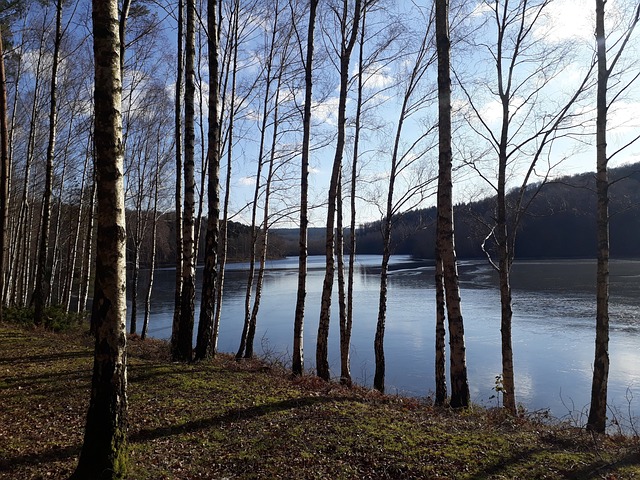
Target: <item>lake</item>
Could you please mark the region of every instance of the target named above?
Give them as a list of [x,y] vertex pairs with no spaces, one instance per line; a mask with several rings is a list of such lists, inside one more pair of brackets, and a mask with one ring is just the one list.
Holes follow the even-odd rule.
[[[595,260],[556,260],[551,261],[518,261],[513,268],[513,340],[517,401],[530,411],[543,409],[560,418],[570,417],[585,424],[589,405],[595,332]],[[434,391],[434,336],[435,314],[434,269],[429,261],[417,261],[407,256],[393,256],[390,268],[388,309],[385,342],[386,392],[425,397]],[[484,260],[459,261],[462,305],[465,327],[468,371],[472,401],[488,406],[497,405],[494,389],[496,376],[500,374],[500,305],[496,274]],[[624,418],[640,415],[640,261],[623,260],[611,263],[609,404]],[[268,262],[256,335],[256,351],[290,362],[297,281],[297,256]],[[380,255],[358,256],[354,288],[355,298],[351,359],[352,377],[360,384],[371,386],[374,372],[373,348],[379,291]],[[247,264],[238,263],[227,267],[218,351],[233,352],[237,350],[243,322]],[[304,334],[305,368],[310,371],[314,366],[316,337],[325,257],[310,257]],[[160,338],[170,338],[173,307],[174,269],[157,270],[148,335]],[[333,376],[339,376],[339,333],[337,313],[337,299],[334,294],[330,335],[330,363]]]

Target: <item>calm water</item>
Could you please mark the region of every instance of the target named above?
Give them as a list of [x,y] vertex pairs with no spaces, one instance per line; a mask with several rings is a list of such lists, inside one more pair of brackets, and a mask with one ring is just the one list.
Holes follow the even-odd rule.
[[[595,297],[595,261],[519,261],[513,268],[514,309],[513,340],[518,401],[530,410],[547,409],[556,417],[571,415],[575,418],[586,412],[589,401],[594,349]],[[391,266],[385,348],[387,365],[386,380],[387,391],[423,397],[434,391],[434,327],[435,319],[433,265],[403,256],[395,256]],[[496,405],[493,387],[500,370],[500,304],[495,273],[484,261],[464,261],[459,264],[467,347],[467,361],[472,400],[485,405]],[[629,403],[635,417],[640,414],[640,261],[618,261],[611,265],[611,310],[609,403],[628,417]],[[279,355],[286,361],[290,359],[297,281],[297,257],[268,262],[256,338],[256,351]],[[379,256],[359,256],[355,283],[355,305],[351,363],[353,376],[360,384],[371,385],[374,371],[373,346],[379,291]],[[247,264],[232,264],[227,271],[219,343],[221,352],[236,352],[242,327]],[[323,257],[310,257],[305,325],[305,368],[313,368],[323,273]],[[161,338],[170,337],[173,306],[174,270],[157,271],[149,335]],[[339,375],[337,304],[335,297],[330,335],[330,364],[334,375]]]

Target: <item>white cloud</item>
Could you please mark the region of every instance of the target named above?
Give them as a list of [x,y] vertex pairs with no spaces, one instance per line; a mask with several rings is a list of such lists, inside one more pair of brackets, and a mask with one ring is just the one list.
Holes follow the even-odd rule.
[[332,126],[337,126],[337,118],[339,99],[336,97],[332,97],[322,102],[313,102],[312,113],[313,121],[315,122],[328,124]]
[[252,186],[256,184],[256,178],[254,177],[244,176],[246,177],[241,177],[238,181],[239,185],[244,186]]
[[487,2],[483,1],[482,1],[477,4],[471,13],[472,18],[473,17],[478,17],[483,16],[488,13],[493,12],[493,8]]
[[556,0],[551,2],[545,7],[543,20],[536,29],[536,36],[543,38],[549,42],[559,42],[567,40],[577,40],[592,41],[594,37],[594,33],[595,23],[594,19],[595,13],[595,4],[590,0]]

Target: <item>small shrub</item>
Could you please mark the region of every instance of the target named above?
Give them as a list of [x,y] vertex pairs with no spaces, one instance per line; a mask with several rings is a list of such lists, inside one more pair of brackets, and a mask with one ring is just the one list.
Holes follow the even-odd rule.
[[[67,313],[63,307],[59,305],[56,305],[45,308],[43,328],[57,332],[67,331],[80,325],[85,318],[85,313]],[[34,327],[34,307],[6,307],[3,313],[5,321],[26,327]]]

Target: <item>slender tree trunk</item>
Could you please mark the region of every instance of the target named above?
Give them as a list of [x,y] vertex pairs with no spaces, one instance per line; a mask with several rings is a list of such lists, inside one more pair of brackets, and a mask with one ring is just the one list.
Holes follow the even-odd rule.
[[177,66],[175,104],[175,130],[176,156],[175,173],[176,177],[175,192],[175,210],[176,260],[176,270],[174,300],[174,311],[172,329],[171,345],[177,347],[181,316],[182,286],[184,264],[183,260],[182,213],[182,172],[183,168],[182,151],[182,116],[183,52],[183,42],[184,36],[183,27],[184,23],[183,12],[184,0],[178,0]]
[[[79,294],[78,312],[84,312],[87,308],[89,290],[90,286],[93,236],[94,230],[95,206],[97,190],[97,174],[94,168],[91,178],[91,184],[89,198],[89,204],[87,210],[87,227],[83,252],[83,260],[84,264],[82,277]],[[92,322],[91,327],[92,334],[96,332],[93,329],[94,326]]]
[[504,89],[503,82],[500,82],[499,88],[502,105],[502,125],[500,141],[498,147],[498,176],[496,206],[496,220],[495,235],[498,253],[498,268],[501,303],[501,342],[503,407],[512,414],[516,414],[515,388],[513,364],[512,333],[512,300],[510,279],[511,260],[515,252],[510,251],[510,242],[507,221],[507,210],[506,185],[508,154],[510,111],[509,113],[510,99],[509,91]]
[[131,302],[130,325],[129,332],[132,336],[137,333],[137,316],[138,290],[140,267],[140,248],[139,225],[141,221],[141,212],[137,212],[136,237],[133,242],[133,253],[130,291],[131,297]]
[[605,27],[605,0],[596,0],[596,36],[598,69],[597,92],[596,149],[596,162],[597,166],[596,181],[597,209],[596,213],[597,225],[597,242],[598,246],[596,284],[596,325],[595,354],[591,395],[591,401],[587,425],[589,429],[598,432],[604,432],[606,428],[607,396],[609,365],[608,345],[609,341],[609,239],[609,214],[608,209],[609,199],[608,163],[606,146],[607,110],[607,96],[608,80],[610,72],[607,67],[607,57]]
[[228,244],[228,239],[227,235],[231,180],[233,151],[233,136],[235,117],[235,105],[237,70],[238,44],[238,35],[239,1],[235,0],[234,4],[235,10],[232,29],[233,33],[233,44],[232,77],[229,120],[228,130],[227,165],[225,184],[225,192],[223,206],[223,218],[220,230],[220,241],[221,245],[218,269],[217,286],[215,309],[215,315],[212,336],[212,348],[214,356],[217,351],[217,345],[219,334],[219,329],[221,314],[226,262],[227,258]]
[[[279,97],[281,86],[284,67],[284,59],[280,64],[274,102],[274,106],[272,134],[272,140],[270,152],[268,172],[264,192],[265,198],[263,208],[262,237],[262,242],[260,248],[260,263],[256,285],[254,303],[252,308],[248,331],[244,357],[248,359],[253,357],[255,336],[257,324],[257,318],[259,310],[266,267],[269,233],[269,213],[272,184],[274,172],[275,157],[279,133],[279,124],[280,120],[278,115],[279,107]],[[286,54],[281,54],[283,60]]]
[[269,52],[266,59],[265,84],[265,89],[262,107],[262,121],[260,127],[260,137],[258,153],[258,161],[254,194],[252,205],[251,228],[251,238],[249,260],[249,270],[247,280],[247,287],[245,297],[245,316],[239,349],[236,354],[236,359],[240,360],[246,353],[247,338],[249,333],[251,321],[251,303],[255,272],[256,252],[259,230],[257,223],[257,214],[261,188],[262,170],[265,162],[264,158],[266,135],[268,124],[270,105],[272,78],[272,70],[276,46],[276,39],[279,32],[278,16],[279,10],[277,1],[274,8],[273,30],[270,40]]
[[[88,167],[89,169],[89,156],[88,153],[85,157],[82,176],[78,209],[78,213],[76,219],[76,225],[70,262],[71,267],[67,279],[67,285],[66,287],[67,295],[65,299],[65,311],[68,312],[70,311],[76,260],[77,260],[78,246],[80,239],[82,219],[82,215],[85,201],[84,196],[86,186]],[[80,297],[79,293],[77,301],[79,308]],[[88,134],[89,143],[90,145],[90,137]]]
[[1,85],[0,98],[0,230],[0,324],[3,320],[4,301],[3,294],[5,290],[5,273],[7,248],[8,244],[7,231],[9,207],[9,178],[10,170],[9,147],[9,138],[7,118],[7,87],[4,64],[4,54],[2,28],[0,28],[0,81]]
[[[206,151],[205,132],[204,108],[202,108],[204,104],[204,93],[202,73],[202,67],[203,55],[197,55],[197,80],[198,84],[199,120],[198,124],[200,136],[200,150],[201,166],[200,171],[202,172],[200,180],[197,211],[195,225],[194,256],[197,264],[201,240],[203,211],[204,207],[204,198],[207,185],[207,175],[209,158]],[[199,27],[197,36],[198,46],[198,51],[202,51],[203,37],[207,34]],[[218,116],[222,118],[221,111]],[[219,77],[216,81],[220,82]]]
[[316,364],[317,374],[321,379],[330,380],[328,357],[328,343],[332,290],[334,281],[335,267],[334,255],[335,251],[335,220],[338,192],[342,175],[342,162],[346,137],[346,107],[349,73],[349,66],[352,52],[357,36],[361,11],[361,0],[355,0],[353,7],[353,21],[350,32],[346,32],[349,14],[348,9],[348,2],[344,1],[341,21],[342,31],[340,63],[340,88],[338,110],[338,133],[336,143],[336,147],[328,195],[325,250],[326,268],[323,285],[320,316],[317,338],[316,353]]
[[354,298],[353,299],[355,269],[356,247],[356,194],[357,186],[359,146],[361,131],[361,125],[364,81],[363,80],[365,33],[367,6],[367,1],[362,8],[362,16],[359,46],[357,100],[354,132],[353,155],[351,173],[350,206],[350,227],[348,273],[347,288],[347,301],[346,322],[344,331],[341,335],[341,377],[342,381],[349,385],[351,384],[350,359],[350,347],[352,331]]
[[[440,406],[444,405],[447,397],[446,374],[446,347],[445,342],[446,330],[445,326],[446,318],[446,308],[443,269],[442,261],[439,254],[441,246],[437,244],[435,255],[435,281],[436,303],[435,349],[435,382],[436,386],[435,397],[435,405]],[[439,238],[438,231],[435,238]]]
[[345,283],[344,244],[343,211],[342,182],[341,180],[338,185],[337,200],[337,213],[336,254],[338,265],[338,292],[339,314],[340,336],[341,368],[340,383],[351,386],[350,363],[349,353],[350,349],[350,331],[348,331],[347,318],[347,312]]
[[121,98],[120,58],[117,1],[94,0],[93,5],[93,21],[95,64],[95,125],[98,210],[98,244],[96,260],[96,275],[92,322],[96,325],[95,348],[91,395],[85,430],[84,441],[78,465],[71,479],[112,479],[124,477],[127,465],[126,441],[127,413],[126,339],[125,331],[126,311],[126,266],[125,261],[126,237],[124,197]]
[[35,289],[33,294],[34,314],[34,323],[38,325],[44,322],[44,310],[51,277],[51,271],[48,267],[49,245],[49,233],[51,222],[51,208],[53,176],[53,169],[56,135],[57,109],[57,77],[60,48],[62,37],[61,19],[62,15],[62,0],[56,0],[56,21],[54,47],[52,63],[49,118],[49,135],[47,148],[45,181],[40,232]]
[[158,212],[159,183],[160,181],[160,167],[159,158],[157,158],[154,179],[154,192],[152,216],[150,257],[149,276],[145,299],[145,306],[143,324],[141,335],[142,340],[146,339],[149,323],[151,307],[151,297],[153,288],[156,264],[157,234]]
[[208,109],[209,117],[208,138],[208,214],[204,258],[203,280],[201,304],[198,333],[195,357],[198,360],[212,357],[214,352],[213,338],[214,316],[216,293],[217,265],[220,205],[219,195],[220,171],[220,128],[219,105],[219,64],[218,57],[219,33],[217,19],[218,10],[217,5],[217,0],[208,0],[207,5],[208,46],[210,81],[210,91]]
[[174,360],[188,361],[192,360],[194,318],[195,286],[194,231],[195,201],[195,171],[194,154],[195,142],[194,119],[195,115],[194,100],[195,91],[194,72],[195,46],[195,23],[196,19],[195,0],[187,0],[186,31],[185,80],[185,140],[184,173],[185,190],[184,194],[183,235],[183,259],[181,313],[178,328],[172,348],[172,356]]
[[308,224],[308,180],[312,93],[312,78],[315,22],[318,0],[310,0],[306,57],[305,66],[305,100],[303,118],[303,139],[301,157],[300,225],[298,281],[294,325],[292,372],[295,375],[302,375],[304,368],[303,339],[304,316],[306,295]]
[[449,0],[437,0],[435,5],[436,11],[436,40],[438,59],[439,149],[439,166],[437,208],[437,243],[439,250],[437,257],[442,263],[449,331],[451,395],[450,404],[453,408],[466,407],[471,403],[467,375],[463,317],[462,317],[454,238],[452,190],[451,104],[449,13]]
[[[4,87],[2,93],[5,106],[5,113],[3,117],[5,120],[4,128],[8,128],[7,137],[7,151],[6,164],[0,167],[5,169],[6,181],[0,172],[0,189],[6,188],[7,202],[4,206],[5,214],[3,234],[4,236],[4,256],[3,260],[4,264],[4,280],[3,288],[0,292],[1,297],[0,302],[3,306],[9,303],[9,292],[12,284],[15,284],[16,273],[13,268],[12,258],[17,255],[17,251],[18,241],[10,242],[9,240],[14,237],[18,227],[16,220],[17,215],[11,215],[10,212],[12,184],[12,165],[13,151],[18,102],[19,96],[18,92],[22,71],[23,46],[21,46],[17,56],[17,63],[14,68],[14,81],[15,85],[13,102],[12,106],[11,123],[7,125],[7,120],[8,106],[6,100],[7,95],[6,72],[2,78]],[[0,56],[2,63],[2,67],[4,72],[4,57]],[[8,218],[11,216],[15,218]]]
[[[31,207],[30,179],[35,147],[35,141],[40,114],[38,107],[38,101],[40,92],[41,72],[44,39],[40,37],[40,48],[35,70],[34,89],[34,96],[31,109],[29,131],[26,154],[24,179],[18,217],[18,226],[16,230],[16,241],[18,245],[15,257],[13,270],[16,276],[10,296],[13,304],[20,306],[26,305],[25,299],[29,284],[30,270],[31,242],[33,236],[30,229]],[[45,28],[43,26],[43,35]]]
[[[389,186],[387,215],[383,221],[383,255],[381,265],[379,297],[379,305],[374,344],[375,361],[374,388],[384,393],[385,388],[385,377],[386,367],[384,349],[384,341],[386,321],[388,283],[388,268],[391,252],[390,248],[392,223],[391,222],[393,199],[393,184],[395,180],[395,172],[392,172]],[[395,160],[391,169],[395,171]]]

